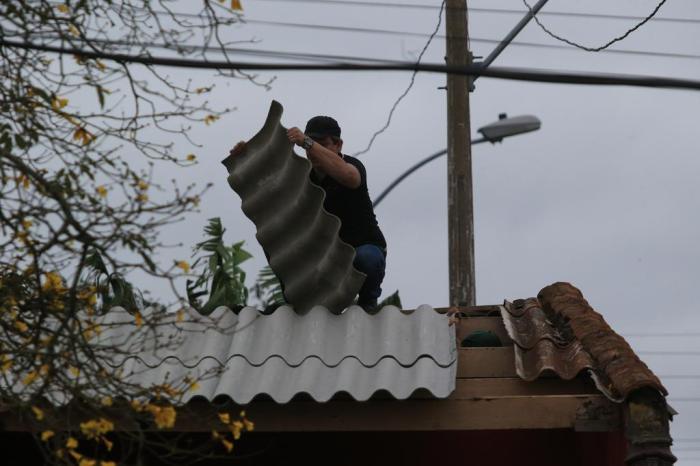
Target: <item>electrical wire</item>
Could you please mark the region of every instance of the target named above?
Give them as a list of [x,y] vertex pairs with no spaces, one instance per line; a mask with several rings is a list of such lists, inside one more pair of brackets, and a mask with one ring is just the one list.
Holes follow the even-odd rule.
[[[400,2],[377,2],[345,0],[295,0],[295,3],[306,3],[319,4],[325,6],[332,6],[336,5],[385,8],[435,10],[441,8],[437,5],[425,4],[416,4]],[[607,19],[622,20],[644,20],[642,16],[573,12],[549,11],[543,11],[538,14],[540,16],[553,16],[583,18]],[[522,15],[525,11],[516,9],[472,7],[468,7],[469,12],[517,15]],[[700,19],[689,18],[665,17],[655,17],[651,19],[655,22],[685,23],[696,24],[700,24]],[[288,0],[259,0],[257,1],[278,2],[288,2]],[[447,7],[444,9],[451,9],[456,7]],[[460,6],[456,10],[463,10]]]
[[[383,127],[376,131],[372,136],[365,149],[352,154],[356,157],[361,155],[369,151],[377,137],[388,129],[391,123],[393,115],[400,102],[403,100],[413,87],[418,70],[413,70],[409,84],[401,95],[395,101],[390,110],[386,121]],[[443,0],[441,4],[441,8],[438,14],[438,20],[433,32],[422,49],[415,63],[419,65],[425,53],[439,30],[442,23],[442,15],[446,0]]]
[[[564,43],[589,52],[600,52],[615,43],[623,40],[628,37],[631,33],[635,31],[645,24],[654,17],[661,7],[665,4],[667,0],[661,0],[650,14],[633,27],[620,36],[614,38],[603,45],[598,47],[590,47],[579,44],[556,34],[550,30],[538,19],[537,15],[533,13],[533,18],[541,29],[550,36]],[[523,0],[523,2],[532,13],[532,9],[527,0]]]
[[648,337],[657,337],[661,338],[668,337],[700,337],[700,332],[668,332],[664,333],[639,333],[623,334],[622,336],[626,338],[631,337],[639,337],[643,338]]
[[[241,18],[241,24],[254,24],[266,26],[274,26],[338,32],[359,33],[389,35],[404,37],[413,37],[428,38],[433,34],[409,31],[403,31],[373,28],[317,24]],[[619,49],[604,49],[601,53],[622,54],[628,54],[669,58],[700,59],[700,54],[692,54],[673,52],[656,52],[639,50]],[[572,51],[571,47],[558,44],[548,44],[518,41],[513,41],[510,45],[529,47],[556,49]],[[470,35],[470,42],[494,44],[499,44],[502,40],[474,37]],[[199,18],[197,14],[183,13],[172,13],[164,11],[154,11],[153,13],[160,16],[170,15]],[[448,35],[436,34],[433,38],[446,39]],[[511,10],[514,12],[523,13],[518,10]],[[544,14],[541,11],[538,15]]]
[[134,63],[146,65],[200,69],[230,70],[289,71],[418,71],[494,78],[521,81],[549,83],[597,85],[612,85],[675,89],[700,90],[700,81],[687,79],[650,76],[574,72],[506,67],[490,67],[485,69],[477,64],[465,66],[450,66],[442,64],[431,64],[404,62],[366,63],[293,64],[283,63],[260,63],[194,60],[174,58],[101,52],[72,48],[66,48],[34,43],[9,41],[0,36],[0,46],[62,54],[75,55],[88,59],[99,59],[110,60],[122,63]]
[[[404,37],[430,37],[430,34],[417,32],[392,30],[360,27],[324,25],[316,24],[288,22],[268,20],[255,20],[247,19],[241,24],[257,24],[265,26],[274,26],[315,30],[321,30],[338,32],[361,33],[399,36]],[[629,54],[670,58],[679,58],[700,59],[700,54],[691,54],[671,52],[658,52],[624,49],[606,49],[601,51],[602,53],[621,54]],[[540,48],[557,49],[571,51],[571,47],[565,45],[553,44],[547,44],[519,41],[512,41],[511,45]],[[502,40],[476,37],[470,36],[470,42],[480,43],[499,44]],[[433,37],[443,39],[449,38],[445,35],[439,34]]]

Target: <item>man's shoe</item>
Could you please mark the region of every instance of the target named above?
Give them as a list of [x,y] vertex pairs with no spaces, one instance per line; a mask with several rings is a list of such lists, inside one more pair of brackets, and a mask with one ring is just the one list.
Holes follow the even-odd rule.
[[372,314],[377,313],[379,310],[377,305],[377,301],[375,298],[374,300],[362,301],[358,301],[358,305],[362,307],[367,313]]

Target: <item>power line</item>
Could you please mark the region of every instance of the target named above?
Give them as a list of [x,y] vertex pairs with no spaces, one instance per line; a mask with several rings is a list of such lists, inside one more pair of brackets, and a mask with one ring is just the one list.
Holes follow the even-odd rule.
[[[603,45],[598,47],[590,47],[579,44],[554,33],[550,30],[538,19],[537,15],[534,16],[534,20],[542,30],[550,36],[564,43],[589,52],[598,52],[608,48],[610,46],[615,43],[623,40],[628,37],[631,33],[635,31],[645,24],[654,17],[661,7],[665,4],[667,0],[661,0],[650,14],[637,24],[621,35],[612,39]],[[532,13],[532,9],[527,0],[523,0],[523,2]]]
[[[398,2],[394,3],[344,0],[296,0],[296,3],[305,3],[320,4],[326,6],[338,5],[367,7],[432,10],[440,9],[439,6],[432,4],[417,4]],[[551,16],[600,19],[629,20],[642,20],[646,17],[641,16],[574,12],[550,11],[541,11],[538,16]],[[469,7],[469,12],[503,14],[514,15],[512,14],[522,15],[525,11],[518,9],[495,8]],[[654,16],[651,21],[658,22],[685,23],[700,24],[700,19],[688,18],[666,17],[658,17]],[[257,1],[280,2],[289,1],[287,0],[259,0]],[[453,7],[445,7],[448,9]]]
[[[418,32],[392,30],[373,28],[345,26],[324,25],[307,23],[301,23],[267,20],[254,20],[246,19],[242,24],[257,24],[267,26],[275,26],[339,32],[360,33],[390,35],[406,37],[418,37],[423,38],[432,36],[431,34]],[[647,56],[653,56],[669,58],[681,58],[700,59],[700,54],[691,54],[671,52],[655,52],[638,50],[620,49],[606,49],[601,51],[602,53],[625,54],[629,54]],[[554,44],[546,44],[521,41],[512,41],[511,45],[565,50],[572,51],[572,48],[564,45]],[[501,40],[475,37],[470,37],[470,42],[480,43],[497,44],[501,42]],[[445,40],[448,36],[438,34],[433,37]]]
[[[404,63],[398,60],[329,54],[320,54],[301,52],[287,52],[259,49],[253,49],[226,47],[215,47],[200,45],[187,45],[179,44],[175,46],[171,44],[163,43],[144,43],[125,40],[112,40],[96,38],[81,38],[77,40],[71,39],[73,45],[79,41],[81,46],[92,44],[98,44],[108,46],[125,46],[138,49],[156,48],[173,51],[183,50],[192,51],[198,51],[216,53],[222,53],[239,54],[253,56],[270,57],[312,61],[331,62],[336,63],[340,61],[355,62],[396,63]],[[53,34],[34,34],[33,38],[55,40],[63,38],[59,35]]]
[[569,72],[548,70],[505,67],[490,67],[485,69],[479,65],[459,66],[449,66],[442,64],[421,64],[406,62],[366,63],[293,64],[283,63],[255,63],[224,61],[210,61],[133,55],[90,51],[81,49],[57,47],[43,44],[10,41],[0,38],[0,46],[62,54],[76,55],[82,58],[112,60],[117,62],[170,67],[223,70],[296,71],[417,71],[475,76],[522,81],[549,83],[597,85],[619,85],[658,88],[700,90],[700,81],[686,79],[648,76],[594,73]]
[[[390,30],[387,29],[316,24],[241,18],[241,24],[257,24],[265,26],[273,26],[342,32],[374,34],[427,38],[433,34],[419,32]],[[700,54],[693,54],[670,52],[654,52],[642,50],[614,49],[604,49],[602,53],[628,54],[669,58],[679,58],[700,59]],[[512,41],[511,45],[530,47],[557,49],[572,51],[570,46],[555,44],[547,44],[518,41]],[[153,11],[157,15],[177,16],[199,18],[197,14],[185,13],[172,13],[164,11]],[[475,37],[470,37],[470,42],[494,44],[499,44],[501,40]],[[446,35],[435,34],[434,38],[447,39]],[[517,13],[522,14],[521,10],[508,10]],[[437,5],[430,8],[439,8]],[[541,11],[538,15],[545,13]],[[699,23],[700,20],[693,20]]]
[[[369,151],[373,143],[378,136],[387,130],[391,123],[393,115],[400,102],[403,100],[413,87],[418,70],[414,70],[408,85],[401,95],[395,101],[391,108],[384,126],[375,132],[370,139],[365,149],[362,150],[353,154],[356,157]],[[442,23],[442,19],[443,9],[445,5],[445,0],[443,0],[441,4],[441,8],[438,14],[438,20],[433,32],[422,49],[415,63],[419,65],[425,53],[432,42],[433,39],[439,30]]]

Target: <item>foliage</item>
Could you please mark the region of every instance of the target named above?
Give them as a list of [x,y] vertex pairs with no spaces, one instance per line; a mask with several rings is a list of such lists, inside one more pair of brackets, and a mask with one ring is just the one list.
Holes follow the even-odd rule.
[[[214,76],[203,77],[207,82],[196,82],[191,73],[175,73],[169,69],[60,54],[12,46],[9,42],[52,45],[68,49],[137,55],[162,54],[192,58],[226,60],[232,24],[240,22],[240,3],[186,2],[131,0],[116,2],[85,0],[66,2],[37,0],[0,3],[0,339],[0,394],[5,412],[16,412],[36,425],[31,428],[41,433],[39,444],[47,447],[47,462],[93,464],[98,457],[110,464],[113,420],[102,415],[114,400],[149,400],[129,407],[137,425],[168,430],[177,420],[176,404],[183,394],[197,384],[196,380],[168,380],[154,386],[143,387],[128,383],[110,362],[125,351],[120,345],[100,339],[109,320],[100,312],[118,305],[132,313],[128,323],[130,351],[147,344],[155,350],[172,348],[173,342],[161,340],[159,331],[169,315],[162,306],[143,313],[146,302],[127,278],[137,274],[168,282],[175,295],[166,304],[176,310],[186,299],[177,292],[176,280],[189,274],[188,262],[161,263],[158,259],[167,245],[159,238],[163,229],[195,211],[207,187],[162,182],[157,175],[167,170],[186,169],[197,163],[197,155],[180,151],[183,144],[192,144],[188,134],[194,125],[210,125],[231,109],[211,103]],[[62,396],[79,400],[91,418],[85,419],[84,429],[55,431],[44,428],[48,418],[57,415],[42,404]],[[245,300],[246,288],[221,287],[224,276],[242,279],[231,262],[240,263],[245,254],[240,247],[226,250],[213,275],[213,292]],[[246,80],[258,85],[257,78],[237,71],[220,71],[219,76]],[[144,433],[137,429],[132,434],[137,442]],[[149,444],[140,442],[140,451],[148,450]]]
[[252,290],[256,298],[260,303],[263,309],[271,311],[286,303],[281,282],[269,265],[261,269]]
[[377,308],[380,309],[386,306],[390,305],[398,307],[400,309],[402,309],[402,304],[398,289],[394,293],[385,298],[380,302],[378,304]]
[[[196,309],[202,314],[207,315],[220,306],[247,305],[248,291],[245,285],[245,274],[240,265],[253,256],[244,250],[242,241],[227,247],[222,240],[225,230],[222,226],[220,218],[216,217],[209,220],[209,224],[204,229],[205,233],[210,238],[195,245],[195,254],[200,253],[192,265],[193,268],[204,266],[196,281],[187,280],[187,293],[190,305]],[[201,296],[208,296],[208,300],[203,305],[200,301]],[[211,286],[208,291],[207,284],[211,279]]]

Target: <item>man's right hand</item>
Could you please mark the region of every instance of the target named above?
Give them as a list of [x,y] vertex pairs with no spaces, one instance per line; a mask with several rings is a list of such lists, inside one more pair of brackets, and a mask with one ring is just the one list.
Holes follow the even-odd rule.
[[235,157],[242,155],[245,151],[246,149],[246,145],[245,141],[240,141],[231,149],[229,155]]

